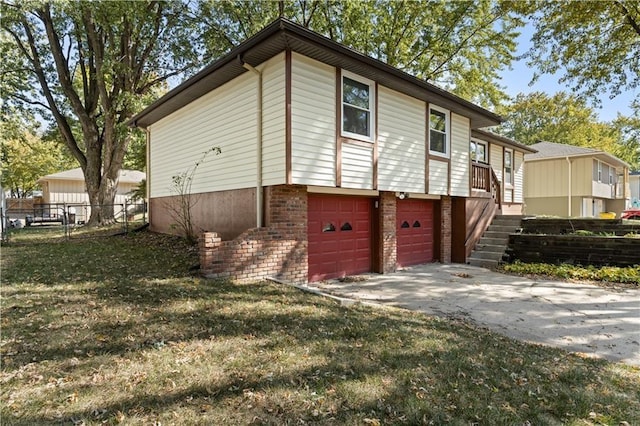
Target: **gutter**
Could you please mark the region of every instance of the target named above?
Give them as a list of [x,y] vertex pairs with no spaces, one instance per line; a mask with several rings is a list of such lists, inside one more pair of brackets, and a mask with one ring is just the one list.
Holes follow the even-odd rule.
[[263,211],[263,197],[262,190],[263,184],[262,177],[263,171],[262,165],[263,125],[263,76],[261,72],[243,60],[241,55],[238,55],[237,58],[241,65],[246,69],[256,74],[258,79],[257,112],[257,130],[256,153],[256,227],[262,227]]

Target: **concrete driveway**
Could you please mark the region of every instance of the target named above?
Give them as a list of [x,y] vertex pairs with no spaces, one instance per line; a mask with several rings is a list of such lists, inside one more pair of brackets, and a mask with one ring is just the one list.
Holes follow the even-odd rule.
[[309,289],[364,302],[392,305],[435,315],[462,317],[504,335],[524,341],[558,347],[566,350],[640,366],[640,290],[611,290],[591,285],[527,279],[493,272],[486,269],[460,264],[428,264],[385,275],[370,275],[361,281],[343,282],[335,280],[307,284]]

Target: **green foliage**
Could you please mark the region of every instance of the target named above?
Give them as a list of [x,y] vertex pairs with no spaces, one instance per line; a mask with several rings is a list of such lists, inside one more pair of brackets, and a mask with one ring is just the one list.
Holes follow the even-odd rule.
[[589,106],[585,100],[574,95],[561,92],[551,95],[540,92],[535,92],[528,94],[520,94],[509,104],[498,111],[507,119],[498,131],[513,139],[526,144],[532,144],[543,141],[581,146],[605,151],[629,163],[632,168],[640,166],[640,117],[637,113],[640,109],[636,101],[634,109],[634,116],[628,117],[620,115],[613,123],[599,122],[593,108]]
[[132,137],[126,122],[165,89],[167,80],[200,66],[196,17],[189,4],[180,1],[166,2],[95,1],[91,2],[5,1],[3,7],[1,50],[8,59],[1,88],[6,109],[33,114],[38,113],[57,126],[60,138],[83,170],[90,203],[103,206],[92,210],[90,222],[98,224],[112,220],[113,209],[109,208],[116,193],[118,173]]
[[522,23],[516,14],[499,2],[489,0],[445,2],[432,0],[419,2],[376,0],[357,1],[351,0],[337,2],[313,0],[270,2],[254,1],[217,1],[203,3],[202,17],[208,29],[205,35],[210,55],[215,57],[255,33],[278,16],[283,16],[367,55],[371,56],[418,77],[429,81],[484,106],[495,107],[505,99],[504,91],[496,84],[500,71],[509,66],[514,58],[517,29]]
[[612,96],[637,88],[640,82],[640,2],[636,0],[598,0],[565,2],[543,0],[511,2],[509,6],[531,19],[537,29],[533,37],[533,49],[528,55],[530,65],[541,73],[552,74],[563,71],[564,75],[559,83],[571,84],[576,92],[584,93],[592,98],[599,94],[608,93]]
[[525,274],[540,275],[565,279],[597,281],[603,281],[617,283],[630,283],[640,287],[640,266],[630,267],[615,267],[611,266],[597,267],[590,265],[586,267],[566,264],[559,265],[540,263],[525,263],[518,261],[511,264],[506,264],[502,267],[506,272],[518,274]]
[[[9,190],[12,197],[23,198],[30,196],[38,187],[37,180],[45,175],[65,170],[72,167],[72,163],[64,155],[60,146],[53,142],[43,140],[31,134],[23,134],[15,138],[5,139],[4,134],[0,138],[1,181],[3,190]],[[0,129],[5,127],[0,123]],[[13,132],[7,132],[9,136]]]

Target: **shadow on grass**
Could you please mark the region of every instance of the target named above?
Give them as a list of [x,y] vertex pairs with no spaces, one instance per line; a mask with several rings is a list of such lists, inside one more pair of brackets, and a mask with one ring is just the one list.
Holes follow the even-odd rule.
[[[3,424],[111,423],[266,424],[314,423],[455,424],[557,423],[589,418],[591,412],[607,414],[614,422],[640,420],[637,371],[630,382],[606,362],[582,359],[557,350],[515,342],[458,320],[445,320],[393,309],[372,309],[360,306],[349,307],[284,286],[265,283],[241,285],[192,277],[187,270],[194,256],[164,241],[156,246],[144,239],[120,239],[107,247],[93,242],[73,243],[66,253],[83,252],[87,262],[76,264],[69,255],[56,262],[48,258],[48,248],[32,248],[31,254],[44,258],[52,271],[30,275],[15,269],[15,261],[6,269],[11,280],[3,291]],[[51,377],[69,378],[59,386],[51,384]],[[25,398],[34,409],[15,402],[18,396]],[[91,380],[92,376],[103,374],[109,379]]]

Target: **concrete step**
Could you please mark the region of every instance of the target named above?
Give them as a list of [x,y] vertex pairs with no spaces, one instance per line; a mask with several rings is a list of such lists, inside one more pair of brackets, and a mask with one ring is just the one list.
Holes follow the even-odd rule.
[[470,256],[467,263],[473,266],[482,267],[484,268],[493,269],[497,267],[499,263],[498,261],[487,259],[479,259],[471,257]]
[[507,241],[509,238],[510,232],[496,231],[486,231],[483,235],[483,237],[492,238],[506,239]]
[[506,248],[508,245],[508,237],[506,238],[496,238],[484,236],[478,241],[476,248],[477,247],[481,245],[501,245]]
[[521,224],[522,218],[518,217],[508,216],[497,216],[493,219],[492,223],[498,224],[511,225],[515,226]]
[[479,252],[501,253],[504,253],[507,247],[507,245],[503,244],[486,244],[478,243],[475,250]]
[[498,261],[502,260],[504,253],[505,252],[498,252],[478,251],[474,251],[471,256],[471,258],[480,259],[486,259]]
[[487,229],[487,231],[492,232],[499,232],[512,233],[516,232],[519,228],[519,227],[501,225],[497,225],[492,223]]

